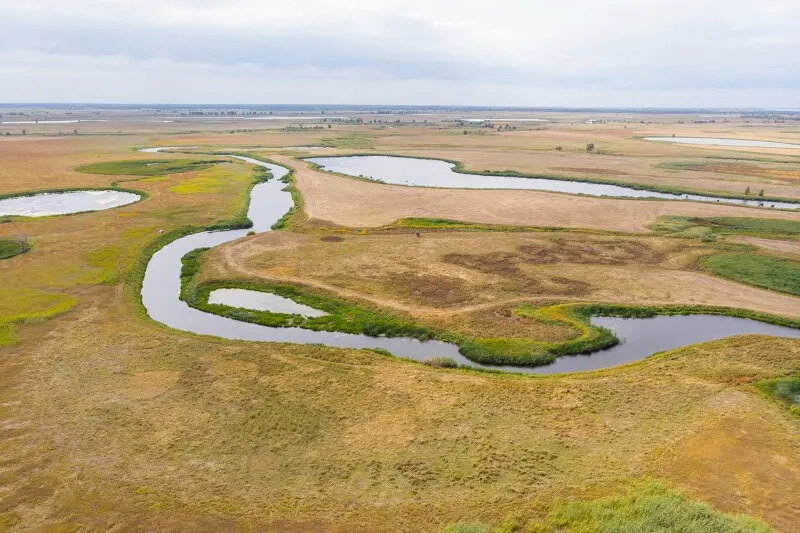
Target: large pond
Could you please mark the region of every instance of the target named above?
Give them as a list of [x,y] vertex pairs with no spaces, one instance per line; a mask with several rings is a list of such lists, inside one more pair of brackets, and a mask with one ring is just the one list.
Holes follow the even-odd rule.
[[739,147],[778,148],[795,148],[800,149],[800,144],[794,144],[770,141],[749,140],[741,139],[720,138],[700,137],[645,137],[644,140],[650,141],[669,142],[682,144]]
[[[236,340],[319,344],[347,348],[378,348],[387,350],[396,356],[422,361],[437,357],[448,357],[460,364],[475,368],[496,369],[514,373],[547,374],[582,371],[604,368],[645,358],[653,353],[687,344],[711,340],[737,334],[751,333],[795,337],[800,337],[800,330],[769,325],[756,321],[718,316],[700,316],[660,317],[633,320],[598,317],[592,319],[592,323],[614,330],[623,343],[592,355],[561,357],[551,365],[536,368],[506,365],[496,366],[478,364],[462,356],[455,345],[437,341],[421,342],[415,339],[371,337],[363,335],[314,331],[298,328],[274,328],[239,321],[194,309],[180,299],[181,257],[198,248],[213,247],[245,236],[250,229],[199,233],[175,240],[155,253],[147,266],[142,291],[142,300],[150,318],[179,330]],[[284,184],[278,180],[288,172],[285,168],[242,156],[233,156],[250,163],[263,166],[272,172],[276,179],[254,186],[248,215],[254,224],[252,230],[258,232],[271,231],[271,225],[293,206],[290,193],[283,190]],[[239,307],[303,314],[315,310],[286,299],[260,293],[223,289],[214,292],[213,302]]]
[[345,156],[343,157],[319,157],[306,159],[325,170],[356,177],[375,179],[391,184],[444,188],[479,189],[518,189],[535,190],[608,197],[643,198],[652,198],[670,200],[685,200],[790,209],[800,209],[800,203],[778,202],[722,198],[692,194],[671,194],[614,185],[552,179],[511,177],[488,175],[477,175],[454,172],[455,164],[440,160],[387,156]]
[[133,193],[113,190],[87,190],[56,193],[46,193],[24,196],[18,196],[0,200],[0,216],[14,216],[37,217],[59,215],[104,210],[129,204],[142,199],[139,195]]

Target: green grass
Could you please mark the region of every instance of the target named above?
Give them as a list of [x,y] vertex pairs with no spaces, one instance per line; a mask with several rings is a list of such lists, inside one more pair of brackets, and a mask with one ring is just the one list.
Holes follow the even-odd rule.
[[26,252],[26,251],[30,250],[30,246],[25,240],[17,239],[0,239],[0,260],[7,259]]
[[716,275],[755,286],[789,294],[800,296],[800,262],[783,258],[746,252],[707,256],[702,261],[702,265]]
[[800,221],[758,218],[710,217],[689,217],[665,216],[659,218],[651,228],[657,233],[667,235],[692,237],[704,235],[744,235],[769,238],[791,238],[800,236]]
[[769,397],[776,399],[788,407],[790,412],[796,415],[800,416],[800,373],[796,375],[774,379],[766,380],[757,383],[756,386],[760,391]]
[[131,160],[95,163],[79,166],[75,171],[92,174],[115,175],[150,176],[158,176],[206,169],[217,163],[225,162],[225,160],[170,159],[155,159],[151,160]]
[[723,513],[704,504],[687,498],[676,491],[669,489],[658,483],[652,482],[641,484],[630,489],[626,495],[592,500],[579,500],[555,503],[549,511],[545,519],[524,522],[518,517],[513,517],[494,527],[480,523],[462,523],[449,525],[441,529],[439,533],[510,533],[517,532],[538,533],[758,533],[773,533],[772,529],[765,523],[749,516]]
[[773,531],[762,522],[746,516],[725,514],[714,510],[704,504],[690,500],[676,492],[654,483],[633,489],[626,496],[588,501],[575,501],[556,505],[545,521],[537,526],[533,531],[568,531],[572,533],[667,533],[673,532],[692,533],[767,533]]

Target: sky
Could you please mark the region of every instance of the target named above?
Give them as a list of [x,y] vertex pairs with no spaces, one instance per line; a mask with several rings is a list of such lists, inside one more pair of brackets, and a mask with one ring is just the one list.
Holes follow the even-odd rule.
[[523,106],[718,107],[800,108],[800,0],[432,0],[0,0],[0,102],[195,103],[256,104],[379,104]]

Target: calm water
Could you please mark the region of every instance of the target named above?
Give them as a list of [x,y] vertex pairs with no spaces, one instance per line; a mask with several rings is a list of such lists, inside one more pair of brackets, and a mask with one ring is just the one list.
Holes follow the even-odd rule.
[[215,289],[209,294],[208,303],[225,305],[231,307],[287,314],[294,314],[306,317],[315,317],[326,316],[327,313],[305,305],[297,303],[290,299],[266,292],[233,288]]
[[46,193],[28,196],[14,197],[0,200],[0,216],[15,216],[38,217],[104,210],[129,204],[142,199],[139,195],[133,193],[111,190],[93,191],[77,191],[58,193]]
[[800,144],[792,144],[779,142],[736,139],[696,137],[645,137],[644,140],[652,141],[669,142],[684,144],[725,146],[738,147],[778,148],[800,148]]
[[[457,346],[439,341],[420,342],[416,339],[372,337],[361,335],[306,330],[301,328],[274,328],[243,322],[193,309],[179,299],[180,287],[181,258],[192,250],[203,247],[213,247],[245,236],[249,230],[198,233],[173,241],[154,254],[147,267],[142,290],[142,301],[151,318],[175,329],[236,340],[320,344],[345,348],[379,348],[387,350],[396,356],[421,361],[437,357],[448,357],[463,365],[478,368],[488,368],[518,373],[543,374],[583,371],[609,367],[645,358],[653,353],[691,343],[706,341],[737,334],[752,333],[800,337],[800,330],[769,325],[754,321],[718,316],[659,317],[635,320],[597,317],[591,320],[595,325],[612,328],[623,341],[619,346],[588,356],[573,356],[561,357],[551,365],[535,368],[503,365],[499,366],[482,365],[471,361],[459,353]],[[285,185],[278,180],[288,172],[285,168],[240,156],[234,156],[247,162],[264,166],[277,178],[253,187],[248,214],[254,224],[253,230],[257,232],[271,231],[270,226],[293,206],[290,193],[282,190]]]
[[348,156],[344,157],[314,157],[306,160],[318,165],[325,170],[353,176],[377,179],[390,184],[444,188],[481,189],[516,189],[537,190],[586,195],[634,198],[653,198],[669,200],[685,200],[755,206],[771,207],[789,209],[800,209],[800,203],[776,202],[759,202],[755,200],[745,200],[720,198],[691,194],[677,195],[613,185],[551,179],[509,177],[466,174],[454,172],[455,165],[442,160],[408,158],[387,156]]

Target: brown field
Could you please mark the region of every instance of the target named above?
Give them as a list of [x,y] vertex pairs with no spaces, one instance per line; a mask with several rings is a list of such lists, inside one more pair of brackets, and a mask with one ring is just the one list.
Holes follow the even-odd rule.
[[745,236],[727,236],[725,239],[726,242],[731,242],[751,245],[784,255],[791,256],[800,256],[800,242],[796,241],[779,240],[775,239],[768,239]]
[[425,233],[421,235],[343,235],[338,242],[322,242],[318,236],[275,232],[245,239],[216,249],[208,257],[207,268],[198,279],[261,278],[318,287],[344,296],[403,311],[430,320],[463,320],[463,315],[525,301],[599,301],[626,304],[678,304],[735,307],[800,318],[800,299],[735,283],[697,270],[696,258],[714,251],[712,247],[683,239],[605,236],[582,233]]
[[505,190],[467,190],[396,186],[351,179],[309,169],[304,163],[285,156],[273,156],[274,160],[296,168],[297,185],[304,199],[304,208],[309,217],[348,227],[374,227],[387,225],[401,218],[422,217],[443,218],[488,224],[578,228],[628,232],[647,232],[649,226],[660,216],[668,215],[683,216],[758,217],[800,220],[800,213],[695,202],[605,199],[535,191]]
[[[435,369],[369,352],[309,346],[235,342],[174,331],[153,322],[138,308],[131,269],[142,250],[163,232],[232,218],[242,208],[252,171],[244,164],[226,163],[199,171],[134,181],[126,185],[151,194],[145,201],[109,211],[0,224],[0,236],[27,236],[33,250],[0,263],[0,531],[437,531],[446,524],[477,521],[493,526],[512,516],[526,528],[545,516],[553,502],[618,495],[651,478],[722,511],[748,514],[766,520],[776,531],[793,532],[800,521],[800,423],[785,407],[759,393],[753,383],[799,370],[800,341],[746,335],[682,348],[626,366],[588,373],[537,378]],[[715,205],[594,199],[536,192],[423,190],[374,184],[309,171],[280,148],[331,142],[331,153],[376,152],[436,155],[464,161],[468,167],[553,172],[712,190],[766,189],[768,194],[800,197],[795,187],[770,175],[740,176],[719,172],[667,171],[654,165],[723,156],[793,160],[798,154],[738,151],[645,143],[632,137],[653,134],[729,136],[798,142],[800,127],[789,124],[676,124],[680,116],[652,115],[630,123],[585,125],[586,114],[547,114],[555,123],[517,124],[517,131],[485,133],[430,118],[430,124],[366,125],[283,132],[281,123],[179,121],[168,124],[112,115],[107,123],[78,124],[79,135],[59,135],[57,125],[32,125],[23,137],[18,127],[0,126],[0,194],[50,188],[107,185],[120,178],[74,172],[81,163],[170,156],[132,152],[140,146],[198,146],[219,149],[251,147],[295,165],[307,213],[321,224],[245,239],[209,253],[205,277],[258,276],[314,284],[461,331],[561,340],[572,332],[510,316],[515,301],[592,301],[728,305],[798,318],[800,299],[712,277],[696,269],[696,259],[719,245],[642,235],[582,232],[373,234],[358,235],[360,227],[386,225],[401,217],[426,216],[495,223],[642,232],[658,215],[757,216],[796,219],[800,214]],[[586,155],[582,147],[590,141],[606,153]],[[356,228],[339,234],[333,223]]]

